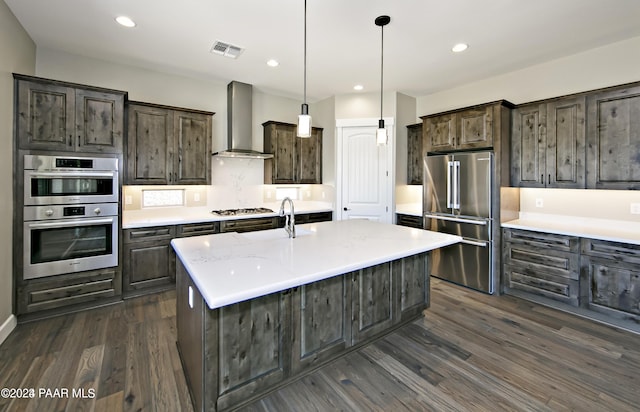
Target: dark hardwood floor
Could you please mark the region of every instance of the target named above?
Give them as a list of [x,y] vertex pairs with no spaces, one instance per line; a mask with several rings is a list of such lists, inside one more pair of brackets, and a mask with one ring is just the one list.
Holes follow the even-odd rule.
[[[244,408],[248,411],[539,411],[640,411],[640,335],[613,328],[516,298],[488,296],[433,279],[432,286],[432,304],[424,318],[403,327],[390,335],[328,365]],[[65,316],[19,325],[0,347],[0,388],[35,388],[33,399],[0,399],[0,411],[62,411],[66,410],[125,411],[191,411],[192,407],[176,347],[175,291],[125,301],[121,304]],[[74,390],[84,389],[85,399],[72,396]],[[51,390],[52,398],[39,393],[40,388]],[[67,398],[62,389],[69,389]]]

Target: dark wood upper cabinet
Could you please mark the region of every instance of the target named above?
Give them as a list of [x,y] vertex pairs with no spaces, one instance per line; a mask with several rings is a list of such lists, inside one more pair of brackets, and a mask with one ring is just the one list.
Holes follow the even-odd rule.
[[125,184],[156,184],[161,185],[176,184],[180,185],[193,184],[203,185],[211,183],[211,143],[212,117],[213,113],[174,108],[139,102],[132,102],[127,106],[128,126],[126,145],[126,163]]
[[527,187],[573,188],[585,188],[586,182],[585,153],[585,96],[581,95],[544,102],[539,102],[520,106],[512,111],[511,157],[512,166],[511,182],[512,186]]
[[275,156],[271,159],[265,159],[265,184],[303,183],[308,184],[322,184],[322,128],[312,128],[312,134],[310,138],[297,138],[296,133],[296,125],[273,121],[263,122],[264,140],[264,151]]
[[103,153],[123,153],[124,121],[124,104],[127,92],[99,88],[14,74],[17,100],[16,119],[16,131],[20,150],[50,150],[72,152]]
[[587,131],[587,187],[595,189],[640,189],[640,84],[636,83],[592,93],[587,98],[587,112],[588,116]]
[[493,119],[495,106],[502,104],[498,102],[480,106],[468,108],[446,113],[421,117],[423,121],[423,128],[425,152],[441,152],[487,148],[493,147],[494,139]]
[[407,126],[407,184],[412,185],[423,185],[423,173],[424,165],[423,160],[422,127],[422,123]]

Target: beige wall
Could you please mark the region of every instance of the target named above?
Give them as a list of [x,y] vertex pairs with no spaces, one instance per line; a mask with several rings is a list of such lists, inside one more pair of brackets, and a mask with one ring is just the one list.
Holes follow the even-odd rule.
[[11,316],[13,299],[12,250],[13,196],[9,195],[13,184],[13,159],[12,155],[13,139],[13,80],[12,73],[33,74],[35,70],[36,49],[35,45],[12,14],[4,1],[0,1],[0,142],[4,150],[0,151],[0,187],[4,188],[4,195],[0,197],[0,327]]
[[630,207],[632,203],[640,204],[640,191],[610,190],[589,190],[549,189],[520,188],[520,212],[530,213],[560,215],[590,218],[621,220],[635,222],[640,222],[640,214],[630,214]]
[[640,44],[640,36],[628,40],[601,47],[553,61],[454,88],[430,95],[417,98],[417,114],[421,116],[502,99],[518,104],[611,86],[640,80]]
[[[130,100],[141,101],[215,112],[213,119],[213,139],[212,150],[216,152],[227,148],[227,82],[192,78],[174,74],[151,71],[147,69],[51,50],[38,48],[36,71],[38,76],[47,78],[128,91]],[[268,120],[274,120],[295,123],[300,109],[300,101],[267,94],[254,87],[253,92],[253,144],[255,149],[262,150],[263,144],[262,123]]]

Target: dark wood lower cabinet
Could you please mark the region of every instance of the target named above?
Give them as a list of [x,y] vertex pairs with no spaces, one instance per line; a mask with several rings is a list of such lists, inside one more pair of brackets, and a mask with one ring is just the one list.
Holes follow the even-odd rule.
[[51,314],[57,314],[56,310],[64,309],[68,311],[75,308],[80,309],[88,305],[94,305],[99,301],[107,302],[121,299],[122,286],[121,273],[117,267],[105,269],[54,276],[32,280],[27,283],[20,284],[17,288],[17,312],[19,316],[45,311]]
[[585,299],[585,305],[590,309],[616,318],[640,322],[640,245],[636,245],[589,239],[582,239],[581,255],[581,270],[585,285],[583,292]]
[[397,213],[396,216],[396,224],[398,225],[416,228],[423,229],[424,227],[423,218],[420,216],[409,215]]
[[429,280],[427,272],[427,254],[425,253],[336,276],[331,278],[216,309],[209,309],[181,262],[176,263],[177,293],[177,319],[178,347],[196,411],[224,410],[237,408],[263,396],[267,393],[302,376],[320,366],[372,341],[421,315],[429,303]]
[[[640,323],[640,245],[514,229],[503,229],[504,246],[503,267],[505,293],[542,302],[538,297],[563,303],[573,307],[580,307],[581,315],[591,314],[601,320],[620,320]],[[595,312],[608,316],[596,316]]]
[[503,235],[504,249],[503,264],[503,271],[505,279],[505,291],[516,290],[530,294],[542,296],[575,306],[579,305],[579,238],[572,236],[568,236],[521,230],[504,230]]
[[175,253],[171,247],[170,242],[175,236],[175,226],[158,226],[133,229],[125,229],[123,233],[123,280],[125,297],[137,296],[144,293],[161,290],[173,287],[175,280]]

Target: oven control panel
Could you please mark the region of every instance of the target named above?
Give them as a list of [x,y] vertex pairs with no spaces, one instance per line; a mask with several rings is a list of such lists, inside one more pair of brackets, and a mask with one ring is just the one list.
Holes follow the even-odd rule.
[[84,204],[68,206],[62,205],[24,206],[24,221],[31,221],[57,219],[82,218],[104,216],[117,216],[118,212],[118,203],[105,203],[103,204]]

